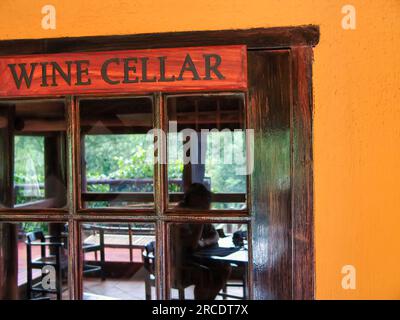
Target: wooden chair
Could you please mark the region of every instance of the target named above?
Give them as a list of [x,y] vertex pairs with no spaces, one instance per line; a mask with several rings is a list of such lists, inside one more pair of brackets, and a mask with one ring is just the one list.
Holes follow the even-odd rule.
[[146,300],[151,300],[151,286],[155,287],[155,242],[153,241],[151,242],[145,246],[145,250],[143,251],[143,255],[144,267],[146,271],[145,280],[145,296]]
[[[145,250],[143,252],[144,267],[146,271],[145,284],[145,292],[146,300],[151,300],[151,287],[155,287],[155,242],[153,241],[145,246]],[[185,300],[185,290],[188,286],[183,283],[175,280],[171,287],[174,289],[178,290],[179,300]]]
[[[56,294],[57,300],[62,300],[62,294],[63,290],[62,283],[63,276],[67,270],[68,266],[68,261],[65,255],[63,255],[63,249],[66,248],[65,242],[62,237],[48,236],[44,236],[43,231],[34,231],[36,232],[31,232],[26,235],[27,261],[27,299],[35,299],[32,293],[52,294]],[[33,270],[38,269],[42,270],[45,266],[53,266],[56,272],[56,278],[55,289],[44,289],[41,282],[33,283]],[[41,253],[40,258],[32,259],[32,247],[40,245]],[[49,249],[47,253],[46,247]]]
[[82,227],[86,230],[89,230],[94,232],[99,231],[99,243],[84,242],[82,248],[84,256],[87,253],[94,252],[97,261],[97,255],[99,251],[100,257],[100,265],[96,265],[92,264],[84,263],[83,268],[83,274],[87,274],[100,272],[102,282],[106,279],[105,274],[105,254],[104,235],[104,231],[102,228],[95,226],[85,225]]
[[[245,300],[247,299],[247,295],[246,278],[245,280],[246,274],[243,266],[239,266],[235,264],[230,264],[232,271],[230,277],[222,290],[218,295],[222,297],[224,301],[225,300],[229,298],[231,298],[241,300]],[[242,296],[238,296],[231,294],[228,293],[228,288],[230,287],[235,287],[242,288]]]

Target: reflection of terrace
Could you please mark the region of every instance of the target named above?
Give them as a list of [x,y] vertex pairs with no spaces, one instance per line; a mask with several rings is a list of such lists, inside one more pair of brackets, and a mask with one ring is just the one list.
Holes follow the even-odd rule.
[[[95,274],[83,277],[83,283],[84,299],[93,300],[123,299],[127,300],[132,299],[138,300],[145,299],[145,287],[146,271],[144,267],[142,251],[145,245],[154,240],[154,230],[146,228],[136,229],[117,226],[101,226],[90,225],[96,229],[100,228],[104,230],[105,266],[107,273],[106,279],[102,281],[100,275]],[[27,278],[26,253],[26,246],[24,240],[19,240],[18,245],[18,286],[22,287],[26,284]],[[85,242],[96,244],[100,243],[99,233],[85,232],[83,237]],[[84,255],[85,263],[95,263],[99,261],[99,257],[93,251]],[[236,281],[237,287],[228,287],[227,291],[230,295],[241,296],[242,290],[240,287],[240,282]],[[185,295],[186,299],[193,299],[193,285],[185,289]],[[40,257],[40,247],[33,247],[32,250],[33,259]],[[40,274],[40,270],[33,270],[33,278],[39,278]],[[178,298],[178,292],[173,288],[172,293],[172,299]],[[68,299],[68,291],[63,292],[63,299]],[[152,286],[152,298],[155,298],[155,288]],[[121,235],[121,231],[126,232]],[[134,230],[135,234],[130,233]]]
[[[132,249],[128,251],[129,245],[128,235],[105,235],[105,260],[108,262],[132,262],[136,264],[143,265],[142,256],[142,246],[155,238],[152,236],[133,236]],[[18,245],[18,285],[24,285],[27,281],[27,266],[26,247],[25,240],[19,240]],[[32,258],[35,259],[40,257],[40,247],[32,247]],[[95,253],[88,253],[84,255],[86,261],[96,261]],[[98,240],[98,235],[92,235],[87,239],[95,242]],[[40,274],[40,270],[34,270],[33,273],[34,277],[38,277]]]
[[[145,271],[143,267],[142,251],[144,246],[155,239],[153,235],[149,234],[155,231],[146,228],[138,230],[132,228],[114,227],[104,227],[105,234],[104,235],[105,269],[109,272],[105,281],[102,281],[98,275],[92,275],[88,277],[84,276],[84,283],[85,299],[110,299],[114,298],[123,299],[144,299],[145,295]],[[27,284],[27,263],[26,246],[25,242],[22,238],[18,243],[18,286],[22,288]],[[84,237],[84,243],[100,244],[99,234],[96,233],[92,234],[86,234]],[[84,255],[85,263],[94,263],[98,262],[100,257],[94,252],[89,252]],[[32,249],[32,259],[39,258],[41,254],[40,247],[33,246]],[[40,275],[40,270],[33,269],[33,279],[39,279]],[[63,299],[68,299],[68,293],[64,291]],[[133,235],[132,230],[138,233],[143,233]],[[122,231],[129,233],[121,234],[117,233]],[[50,254],[47,249],[46,254]]]

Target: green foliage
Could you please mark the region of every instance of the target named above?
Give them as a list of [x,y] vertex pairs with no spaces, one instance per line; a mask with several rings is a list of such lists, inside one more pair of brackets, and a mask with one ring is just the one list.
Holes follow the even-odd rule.
[[[106,183],[88,183],[88,191],[95,192],[138,192],[151,192],[153,188],[154,167],[153,162],[153,141],[144,134],[110,134],[108,135],[86,135],[84,148],[85,152],[86,172],[87,181],[109,180],[140,179],[148,181],[135,188],[132,184],[120,185],[116,191]],[[246,193],[246,176],[238,174],[238,169],[244,165],[237,164],[237,159],[244,159],[245,150],[244,146],[243,133],[237,132],[235,133],[212,133],[207,137],[206,179],[211,181],[211,188],[214,193],[223,192]],[[44,198],[43,184],[44,180],[44,137],[32,136],[16,136],[15,141],[15,167],[14,184],[28,184],[34,187],[19,191],[16,198],[17,204]],[[174,148],[177,157],[170,157],[168,164],[168,176],[170,180],[175,179],[181,180],[183,173],[183,147],[181,143]],[[177,192],[182,191],[179,185],[171,182],[168,186],[169,192]],[[221,208],[237,206],[233,204],[218,204],[214,206]],[[232,164],[222,163],[226,155],[230,155]],[[104,207],[108,203],[98,202],[90,205]],[[216,148],[215,142],[218,146],[218,140],[221,148]]]
[[23,189],[18,189],[16,195],[16,204],[20,204],[41,199],[44,197],[44,191],[43,187],[44,181],[44,137],[36,136],[16,136],[14,141],[15,145],[14,182],[15,185],[25,185]]
[[211,191],[218,193],[246,193],[246,176],[242,174],[242,172],[246,164],[245,155],[246,151],[244,143],[244,136],[243,132],[228,132],[226,133],[209,133],[207,144],[206,169],[205,175],[211,179]]
[[152,150],[152,145],[146,141],[146,135],[142,134],[132,135],[128,134],[124,135],[119,134],[117,135],[87,135],[85,138],[85,154],[87,179],[121,179],[144,178],[153,178],[154,169],[150,157]]
[[48,223],[42,222],[23,222],[21,228],[24,233],[27,233],[35,231],[43,231],[45,234],[48,233]]
[[[152,141],[147,140],[145,134],[126,135],[89,135],[85,137],[85,146],[86,174],[88,180],[115,179],[150,179],[149,183],[143,185],[141,189],[136,191],[147,192],[151,192],[153,189],[154,166],[153,159],[154,150]],[[169,178],[182,178],[183,162],[177,160],[169,168]],[[111,191],[109,185],[105,184],[98,184],[94,185],[88,185],[88,190],[95,192],[107,192]],[[177,185],[171,185],[172,190],[179,191]],[[121,191],[134,191],[136,190],[118,190]]]

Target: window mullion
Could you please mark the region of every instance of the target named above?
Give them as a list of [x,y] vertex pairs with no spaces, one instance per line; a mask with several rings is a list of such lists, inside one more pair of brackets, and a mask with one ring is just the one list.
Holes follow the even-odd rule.
[[78,168],[77,163],[78,158],[77,149],[77,142],[76,144],[78,126],[76,124],[77,119],[76,114],[76,99],[72,96],[67,97],[67,122],[68,126],[67,133],[67,155],[68,189],[67,200],[69,217],[68,221],[69,225],[68,252],[68,271],[69,269],[68,278],[68,284],[70,288],[70,299],[79,299],[80,285],[81,287],[79,268],[79,252],[78,227],[76,217],[78,202],[77,181],[79,175],[77,171]]
[[166,140],[163,104],[163,97],[161,93],[156,93],[154,96],[154,101],[153,105],[154,111],[153,125],[154,131],[157,136],[157,144],[154,145],[157,149],[157,160],[155,164],[154,184],[155,188],[155,207],[157,216],[156,233],[156,253],[159,259],[156,259],[156,295],[158,299],[166,300],[165,275],[166,275],[165,262],[166,258],[164,253],[166,252],[165,232],[166,224],[161,219],[165,212],[166,200],[166,165],[164,159],[166,159]]

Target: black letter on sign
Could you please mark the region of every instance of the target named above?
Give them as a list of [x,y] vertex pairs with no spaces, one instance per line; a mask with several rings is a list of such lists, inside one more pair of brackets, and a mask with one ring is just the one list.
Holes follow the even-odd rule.
[[168,82],[175,81],[175,77],[173,74],[170,78],[166,78],[165,72],[166,72],[165,64],[166,56],[165,56],[158,57],[158,58],[160,62],[160,76],[159,81],[162,82]]
[[8,66],[10,69],[16,85],[17,89],[20,89],[22,84],[22,80],[24,80],[28,89],[30,88],[33,77],[34,71],[37,64],[38,63],[31,63],[31,70],[28,78],[26,67],[26,63],[18,64],[18,65],[21,71],[21,73],[18,77],[16,70],[16,64],[9,64]]
[[[83,82],[82,79],[82,75],[87,75],[89,74],[89,70],[88,67],[90,64],[91,63],[87,60],[77,60],[76,62],[75,60],[76,66],[76,70],[77,76],[76,74],[77,79],[75,85],[89,85],[91,84],[91,80],[89,77],[86,82]],[[84,68],[83,70],[82,65],[84,64],[88,65]]]
[[[212,80],[211,74],[211,70],[218,78],[219,79],[225,79],[225,77],[221,74],[217,68],[218,68],[222,61],[221,57],[219,55],[215,54],[206,54],[202,56],[205,58],[205,71],[206,77],[205,75],[204,80]],[[211,58],[215,58],[215,62],[214,65],[211,65]]]
[[137,76],[132,79],[129,78],[129,72],[132,71],[135,75],[136,73],[136,66],[129,66],[129,62],[132,61],[136,64],[137,62],[137,58],[133,57],[134,58],[127,58],[123,59],[124,61],[124,78],[123,83],[137,83],[139,80]]
[[149,59],[148,57],[144,57],[140,58],[142,65],[142,77],[141,82],[156,82],[156,77],[155,75],[152,79],[148,79],[147,76],[147,63]]
[[109,59],[104,62],[101,69],[101,75],[103,80],[109,84],[114,85],[118,84],[121,82],[118,80],[114,80],[110,79],[107,73],[107,69],[109,64],[112,63],[117,63],[115,64],[119,65],[119,59],[117,58],[111,58],[113,59]]
[[57,86],[56,75],[56,73],[57,71],[68,85],[71,85],[71,67],[72,61],[66,61],[67,69],[67,73],[55,62],[51,62],[52,68],[52,85],[50,86]]
[[41,87],[48,87],[47,78],[47,67],[48,63],[47,62],[44,62],[40,63],[40,64],[42,68],[42,80]]
[[191,71],[193,75],[192,81],[193,80],[200,80],[200,78],[195,66],[189,54],[187,54],[184,62],[181,69],[179,76],[177,80],[183,80],[183,75],[185,71]]

